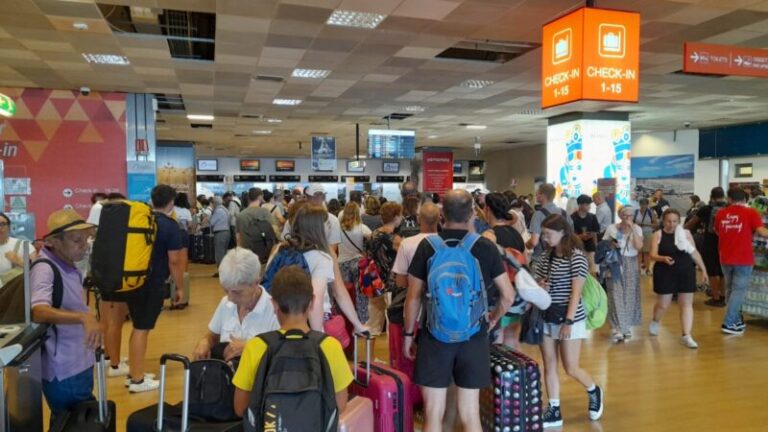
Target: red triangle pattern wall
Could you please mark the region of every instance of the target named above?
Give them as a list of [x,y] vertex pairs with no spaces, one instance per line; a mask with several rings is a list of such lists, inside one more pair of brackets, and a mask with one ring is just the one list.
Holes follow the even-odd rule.
[[[47,218],[50,213],[69,205],[86,218],[90,207],[90,197],[93,192],[101,191],[126,193],[126,139],[125,135],[126,111],[125,94],[92,92],[87,97],[70,90],[0,88],[0,92],[14,99],[17,106],[16,114],[12,119],[0,118],[0,158],[4,161],[6,178],[13,177],[31,178],[32,195],[27,197],[27,211],[36,214],[36,236],[45,235]],[[6,196],[6,210],[10,197]]]

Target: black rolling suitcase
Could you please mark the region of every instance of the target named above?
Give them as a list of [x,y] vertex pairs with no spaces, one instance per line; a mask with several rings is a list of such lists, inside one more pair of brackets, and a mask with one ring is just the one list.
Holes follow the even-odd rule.
[[190,262],[199,263],[203,262],[204,254],[204,234],[189,234],[189,243],[188,254]]
[[215,261],[214,234],[203,234],[203,254],[202,263],[207,264],[215,264],[216,260]]
[[480,391],[480,411],[483,430],[487,432],[501,431],[516,432],[530,432],[543,430],[542,413],[542,396],[540,382],[541,376],[538,365],[534,360],[505,346],[494,344],[491,348],[491,359],[492,385]]
[[[178,354],[165,354],[161,357],[159,404],[146,407],[131,414],[128,418],[126,426],[126,432],[237,432],[242,431],[243,425],[242,420],[226,422],[210,422],[190,416],[188,395],[190,387],[190,367],[191,363],[188,358]],[[172,405],[165,403],[166,365],[167,361],[175,361],[181,363],[184,368],[183,400],[180,404]]]
[[97,392],[98,400],[79,403],[75,408],[57,416],[49,431],[52,432],[116,432],[116,406],[114,402],[107,400],[106,391],[106,368],[103,350],[98,349],[96,353],[97,361],[96,365],[97,373]]

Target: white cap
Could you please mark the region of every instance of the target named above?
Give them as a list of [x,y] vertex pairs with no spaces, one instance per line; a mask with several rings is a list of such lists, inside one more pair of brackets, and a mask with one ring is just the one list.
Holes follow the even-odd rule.
[[321,184],[317,183],[312,183],[312,185],[311,183],[307,189],[306,194],[306,195],[311,197],[312,196],[319,194],[325,194],[326,192],[324,188]]

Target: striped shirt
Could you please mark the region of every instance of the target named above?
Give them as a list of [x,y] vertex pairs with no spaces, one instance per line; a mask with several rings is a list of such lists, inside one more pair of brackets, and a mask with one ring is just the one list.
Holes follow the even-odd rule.
[[[569,304],[572,291],[572,279],[575,277],[585,279],[588,273],[588,264],[584,252],[579,249],[574,249],[571,257],[559,257],[545,253],[541,258],[536,268],[536,279],[549,279],[549,291],[553,304]],[[583,321],[586,317],[583,305],[580,299],[574,322]]]

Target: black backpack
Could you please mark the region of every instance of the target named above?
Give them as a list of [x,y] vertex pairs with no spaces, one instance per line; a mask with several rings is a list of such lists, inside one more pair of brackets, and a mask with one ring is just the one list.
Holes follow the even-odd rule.
[[188,393],[189,409],[195,416],[210,422],[225,422],[232,421],[238,418],[234,411],[234,398],[235,388],[232,382],[234,375],[234,370],[229,364],[221,360],[211,359],[194,361],[190,365],[190,387]]
[[273,248],[278,241],[273,225],[265,218],[247,218],[248,222],[246,226],[242,227],[238,227],[243,242],[243,246],[253,251],[259,258],[261,264],[266,264]]
[[710,206],[711,208],[709,219],[707,222],[705,229],[706,232],[712,234],[716,234],[714,227],[716,217],[718,212],[723,209],[728,205],[723,202],[715,202]]
[[334,385],[329,366],[320,346],[326,335],[315,331],[304,333],[300,330],[290,330],[283,334],[276,330],[257,336],[266,343],[267,349],[258,369],[248,408],[244,416],[243,427],[246,432],[265,432],[269,431],[292,432],[317,431],[323,432],[338,431],[338,412],[335,397]]
[[402,222],[399,226],[397,232],[401,237],[405,238],[409,237],[414,236],[420,233],[420,227],[416,218],[414,217],[405,217]]

